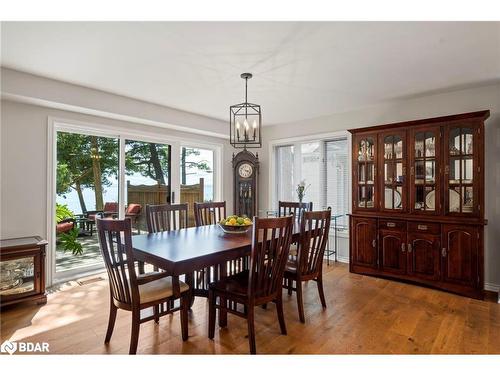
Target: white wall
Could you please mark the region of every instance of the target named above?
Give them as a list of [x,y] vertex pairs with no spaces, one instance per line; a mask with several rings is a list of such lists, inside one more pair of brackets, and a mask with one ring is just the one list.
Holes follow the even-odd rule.
[[[489,223],[485,230],[485,275],[486,287],[490,289],[500,288],[500,108],[500,83],[490,85],[441,93],[431,94],[385,103],[354,111],[292,123],[263,127],[263,148],[259,155],[261,162],[260,209],[265,210],[269,208],[270,198],[269,163],[270,154],[269,147],[269,142],[273,140],[339,131],[348,129],[395,122],[433,117],[489,109],[492,113],[485,126],[486,164],[485,178],[486,190],[485,194],[486,214]],[[340,241],[339,255],[344,259],[348,258],[348,246],[347,241]]]

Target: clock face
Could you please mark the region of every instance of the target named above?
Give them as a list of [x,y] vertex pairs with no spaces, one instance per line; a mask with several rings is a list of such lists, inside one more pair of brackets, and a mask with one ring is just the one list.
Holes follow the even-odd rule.
[[247,163],[244,163],[240,165],[238,171],[239,175],[243,178],[247,178],[251,177],[253,172],[253,166]]

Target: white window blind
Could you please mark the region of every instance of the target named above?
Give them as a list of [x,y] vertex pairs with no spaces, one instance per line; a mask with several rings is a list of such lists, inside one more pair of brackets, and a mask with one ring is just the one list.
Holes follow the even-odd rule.
[[286,146],[280,146],[276,148],[277,194],[277,201],[294,201],[295,199],[294,162],[294,145],[288,145]]
[[[322,175],[322,167],[321,142],[313,142],[309,143],[302,143],[300,146],[300,166],[299,164],[300,172],[300,180],[305,180],[307,186],[303,202],[313,202],[313,210],[320,210],[324,205],[322,197],[324,188],[323,187],[321,175]],[[295,196],[295,201],[297,201],[299,197]],[[301,181],[297,181],[296,186],[299,182]]]
[[326,205],[332,207],[332,214],[343,214],[343,216],[337,220],[338,227],[348,227],[348,219],[346,215],[349,211],[349,176],[350,172],[348,169],[348,148],[347,139],[335,140],[325,142],[325,148],[326,160],[325,173],[326,187],[325,191],[326,197]]
[[277,180],[276,193],[276,201],[298,201],[296,190],[297,185],[301,180],[305,180],[308,187],[304,198],[304,202],[313,202],[313,210],[320,210],[330,206],[333,214],[343,216],[336,221],[339,228],[348,228],[348,219],[346,215],[349,211],[349,180],[350,172],[348,168],[348,145],[347,138],[339,139],[324,141],[301,142],[290,145],[279,146],[275,147],[276,157],[276,176]]

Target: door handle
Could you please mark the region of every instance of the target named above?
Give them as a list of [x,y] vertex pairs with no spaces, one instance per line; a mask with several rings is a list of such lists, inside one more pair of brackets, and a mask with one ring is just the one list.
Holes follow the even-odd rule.
[[441,253],[443,258],[447,256],[447,252],[446,248],[442,248],[442,249]]
[[375,248],[376,246],[376,241],[374,238],[372,241],[372,247]]
[[408,243],[407,247],[408,253],[411,253],[412,251],[412,247],[411,243]]
[[403,253],[406,251],[405,248],[405,243],[402,243],[401,245],[401,249]]

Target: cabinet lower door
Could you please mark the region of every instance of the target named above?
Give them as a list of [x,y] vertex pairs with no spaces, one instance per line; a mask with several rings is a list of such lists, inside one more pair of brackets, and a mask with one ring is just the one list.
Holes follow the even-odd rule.
[[476,287],[478,283],[478,253],[479,233],[476,227],[457,225],[443,225],[442,241],[443,245],[441,251],[442,269],[443,281],[472,287]]
[[418,234],[409,233],[408,236],[407,255],[408,259],[408,274],[422,279],[433,280],[439,280],[440,276],[440,237],[437,235],[424,234],[416,233]]
[[406,273],[406,233],[403,231],[395,231],[382,229],[379,231],[380,247],[380,268],[385,272],[397,274],[402,274]]
[[351,260],[353,264],[366,267],[377,268],[377,244],[376,240],[377,234],[377,223],[376,219],[353,217],[355,218],[351,218],[351,231],[352,235],[351,244]]

